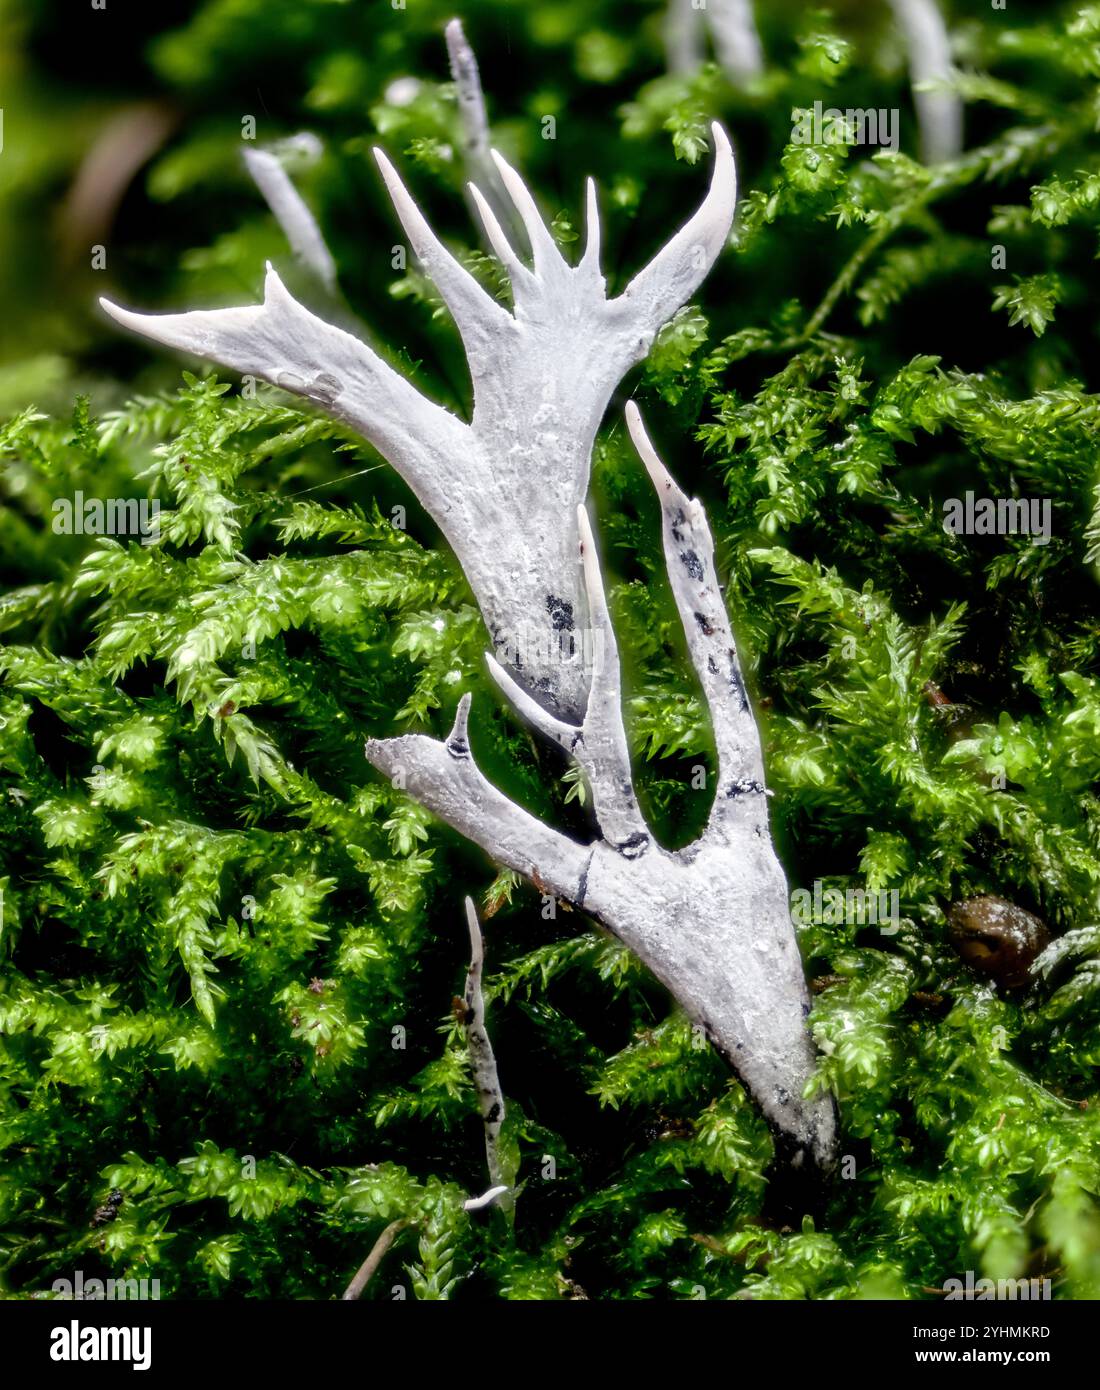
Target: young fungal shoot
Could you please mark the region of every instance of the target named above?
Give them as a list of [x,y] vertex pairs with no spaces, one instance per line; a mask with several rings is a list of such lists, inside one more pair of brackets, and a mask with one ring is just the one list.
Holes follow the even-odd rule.
[[246,148],[242,154],[249,173],[277,220],[298,262],[315,281],[325,295],[334,300],[339,300],[336,263],[316,221],[277,155],[267,150]]
[[669,0],[665,23],[665,46],[670,71],[679,75],[689,75],[697,71],[705,61],[704,26],[709,29],[720,66],[734,84],[741,86],[760,76],[765,68],[763,48],[756,24],[752,0],[712,0],[703,7],[691,0]]
[[[500,1147],[500,1135],[505,1115],[505,1104],[492,1045],[485,1022],[485,1003],[483,990],[484,942],[474,903],[468,896],[465,900],[465,912],[470,941],[471,957],[466,979],[463,1000],[465,1013],[462,1024],[466,1037],[471,1073],[484,1125],[486,1156],[490,1185],[483,1193],[466,1199],[461,1206],[467,1212],[480,1211],[495,1205],[510,1215],[514,1206],[511,1177]],[[376,1239],[369,1253],[342,1295],[342,1301],[356,1301],[361,1297],[393,1243],[406,1228],[420,1224],[420,1217],[406,1216],[390,1222]]]
[[396,468],[440,527],[467,575],[492,639],[491,672],[519,714],[578,760],[592,788],[598,837],[584,844],[539,821],[492,786],[475,764],[469,733],[470,695],[464,695],[446,741],[415,735],[367,741],[370,763],[494,859],[589,912],[642,960],[725,1057],[760,1105],[790,1162],[830,1167],[835,1157],[835,1114],[831,1097],[805,1095],[817,1061],[806,1027],[809,1001],[792,925],[787,884],[769,833],[762,753],[714,563],[713,543],[702,505],[680,491],[654,451],[635,405],[627,405],[627,425],[660,499],[666,564],[690,656],[710,712],[718,755],[717,788],[708,824],[697,842],[673,853],[657,845],[637,803],[623,719],[620,664],[592,527],[585,507],[594,439],[618,382],[647,354],[657,332],[693,294],[728,241],[737,196],[733,153],[723,128],[713,124],[714,172],[702,205],[615,299],[608,299],[600,264],[600,226],[595,184],[586,184],[586,247],[576,267],[567,264],[523,179],[495,150],[491,158],[532,251],[530,267],[477,184],[469,186],[487,237],[512,282],[514,312],[494,301],[435,235],[384,153],[374,155],[413,252],[455,319],[469,362],[475,403],[469,424],[432,402],[356,337],[312,314],[292,297],[270,265],[262,306],[148,316],[101,301],[117,322],[152,339],[300,394],[363,434]]
[[487,111],[476,56],[466,37],[460,20],[455,18],[446,25],[445,36],[463,140],[462,150],[465,170],[469,176],[467,198],[473,214],[476,208],[468,188],[475,185],[486,199],[496,219],[507,231],[513,243],[523,237],[522,225],[508,196],[500,171],[494,161]]
[[[930,165],[958,157],[963,147],[963,110],[960,96],[945,85],[952,73],[950,41],[943,15],[935,0],[887,0],[906,50],[917,123],[921,161]],[[753,0],[712,0],[701,6],[693,0],[669,0],[664,28],[666,59],[671,72],[685,77],[700,70],[706,58],[705,38],[708,30],[719,66],[735,87],[746,87],[765,71],[765,55],[755,19]]]
[[921,157],[926,164],[934,164],[957,157],[963,150],[963,111],[961,99],[957,93],[939,85],[948,79],[952,71],[950,41],[943,16],[935,0],[888,0],[906,43],[913,99],[917,114]]
[[474,903],[468,896],[464,902],[470,941],[471,957],[464,989],[465,1014],[463,1023],[472,1078],[484,1126],[486,1157],[490,1186],[483,1195],[465,1201],[465,1210],[477,1210],[497,1202],[505,1210],[511,1211],[510,1178],[501,1150],[500,1137],[506,1111],[495,1055],[485,1021],[485,1003],[483,990],[484,940]]

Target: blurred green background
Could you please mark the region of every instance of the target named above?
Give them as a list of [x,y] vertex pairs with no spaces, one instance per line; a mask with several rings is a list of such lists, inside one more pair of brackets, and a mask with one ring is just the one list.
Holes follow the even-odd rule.
[[[666,76],[665,5],[651,0],[480,0],[462,5],[416,0],[396,9],[390,0],[164,0],[154,6],[111,1],[100,11],[84,0],[0,0],[0,103],[4,112],[4,148],[0,163],[0,413],[28,403],[66,409],[75,389],[93,389],[96,405],[110,404],[120,379],[158,387],[177,379],[171,365],[115,331],[94,308],[99,293],[151,308],[247,302],[259,292],[264,258],[284,255],[284,242],[241,164],[242,122],[253,117],[258,147],[310,129],[324,141],[325,156],[299,179],[321,218],[351,303],[390,342],[410,339],[409,316],[394,312],[389,251],[395,228],[368,150],[378,136],[402,161],[444,232],[476,245],[457,197],[463,178],[442,27],[457,12],[479,57],[496,140],[524,169],[552,216],[575,220],[583,175],[594,173],[602,186],[609,274],[635,267],[669,231],[670,218],[698,195],[700,181],[683,166],[703,151],[706,115],[723,115],[736,140],[742,190],[770,181],[789,129],[791,106],[822,97],[841,74],[844,104],[901,107],[903,149],[915,153],[916,135],[903,48],[888,5],[841,0],[830,25],[852,48],[814,41],[819,15],[792,0],[771,0],[757,9],[768,69],[749,91],[738,90],[712,65],[691,81]],[[792,244],[781,287],[720,265],[708,294],[721,333],[761,320],[780,294],[811,299],[830,279],[811,246]],[[962,61],[988,59],[995,29],[962,15],[953,28]],[[393,82],[412,76],[426,84],[411,107],[386,103]],[[971,144],[991,127],[980,108],[967,114]],[[1045,8],[1013,0],[1013,24]],[[91,269],[94,246],[105,248],[106,268]],[[542,139],[546,116],[556,118],[556,139]],[[1012,54],[999,53],[1001,70],[1012,75]],[[454,367],[438,364],[445,389]]]

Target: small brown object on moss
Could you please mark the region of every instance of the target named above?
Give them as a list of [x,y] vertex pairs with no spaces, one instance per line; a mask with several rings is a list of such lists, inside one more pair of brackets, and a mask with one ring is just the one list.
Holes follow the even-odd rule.
[[1031,965],[1050,940],[1050,931],[1041,920],[1017,905],[995,895],[980,895],[951,904],[946,912],[953,943],[961,958],[976,972],[991,979],[1002,988],[1019,989],[1032,982]]

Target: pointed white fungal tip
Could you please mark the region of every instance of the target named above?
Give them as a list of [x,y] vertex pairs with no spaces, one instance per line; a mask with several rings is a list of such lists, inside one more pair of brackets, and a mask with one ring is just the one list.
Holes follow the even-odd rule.
[[408,223],[413,222],[417,224],[417,233],[434,237],[415,202],[409,193],[401,176],[386,154],[380,149],[375,148],[374,153],[377,164],[391,201],[402,225],[411,238],[413,234]]
[[[203,322],[211,316],[202,312],[150,314],[128,310],[103,297],[100,303],[105,312],[118,323],[130,331],[174,349],[197,355],[203,355],[204,339],[202,334]],[[220,314],[249,313],[248,309],[213,311]]]
[[736,203],[736,171],[730,142],[723,128],[716,121],[712,127],[715,150],[714,167],[707,192],[702,202],[689,219],[632,280],[615,303],[655,334],[696,290],[724,248],[733,222]]
[[714,120],[711,124],[711,132],[715,148],[716,156],[723,156],[732,158],[732,146],[727,133],[721,123]]
[[578,505],[576,510],[580,543],[583,550],[587,552],[593,545],[593,535],[590,521],[586,507],[583,503]]
[[266,173],[273,171],[280,175],[284,173],[281,163],[275,155],[265,150],[252,148],[246,145],[242,152],[244,161],[249,172],[258,184]]
[[660,464],[646,431],[640,410],[634,400],[628,400],[624,412],[629,433],[636,450],[652,477],[654,467]]
[[536,216],[534,199],[521,175],[497,150],[493,149],[490,153],[511,198],[522,218],[526,221],[529,213],[534,211]]
[[598,273],[601,247],[601,233],[596,185],[594,179],[590,177],[586,181],[586,242],[581,265],[592,268]]
[[533,199],[522,178],[513,166],[497,150],[492,149],[490,153],[506,189],[521,218],[526,222],[528,211],[534,207]]
[[490,204],[475,183],[469,182],[467,188],[476,208],[486,234],[494,253],[509,275],[515,290],[516,281],[529,271],[518,259]]
[[[467,981],[467,992],[473,985],[477,990],[484,961],[484,946],[480,923],[473,899],[467,895],[465,899],[465,909],[471,952],[471,966]],[[484,1013],[484,999],[480,997],[477,1004],[477,1012]]]
[[712,179],[712,187],[722,187],[728,183],[730,200],[735,204],[737,193],[737,174],[732,144],[726,131],[720,123],[716,121],[711,124],[711,132],[714,145],[714,171]]
[[663,488],[666,492],[674,489],[679,492],[663,462],[659,458],[646,430],[640,411],[634,400],[626,402],[625,413],[628,430],[636,450],[644,465],[655,487],[659,490]]
[[533,196],[519,173],[495,150],[490,151],[505,188],[523,224],[533,257],[536,276],[557,278],[567,269],[561,253],[540,212]]
[[300,306],[287,289],[273,263],[269,260],[265,265],[264,295],[263,304],[263,309],[278,311]]
[[454,742],[458,738],[465,739],[467,733],[469,712],[472,698],[471,693],[467,692],[461,698],[456,711],[455,720],[448,739],[448,743]]

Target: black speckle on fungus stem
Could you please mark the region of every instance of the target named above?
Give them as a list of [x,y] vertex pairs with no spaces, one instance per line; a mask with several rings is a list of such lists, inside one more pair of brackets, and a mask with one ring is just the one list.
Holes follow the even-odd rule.
[[757,794],[762,795],[766,794],[766,789],[760,782],[754,779],[738,779],[730,784],[725,793],[726,799],[733,799],[745,794]]
[[573,631],[575,626],[572,604],[566,600],[552,594],[546,594],[546,605],[547,611],[550,616],[552,626],[555,631]]
[[705,572],[703,564],[694,550],[687,550],[681,553],[680,558],[688,574],[693,580],[702,581]]
[[624,858],[633,859],[640,857],[648,847],[650,842],[650,836],[644,832],[639,831],[634,833],[625,840],[616,844],[614,847]]

